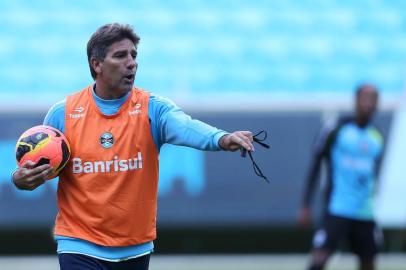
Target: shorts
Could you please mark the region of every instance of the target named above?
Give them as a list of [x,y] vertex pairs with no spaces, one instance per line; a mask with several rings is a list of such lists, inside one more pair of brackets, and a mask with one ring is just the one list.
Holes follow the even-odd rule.
[[324,249],[330,251],[331,253],[335,251],[343,240],[347,240],[352,251],[361,258],[368,259],[375,257],[383,242],[383,236],[381,230],[376,225],[374,221],[366,221],[347,218],[326,214],[322,227],[318,230],[316,232],[313,239],[313,249]]
[[149,264],[150,254],[145,255],[132,259],[116,262],[107,261],[84,255],[80,254],[66,253],[58,254],[59,262],[61,270],[148,270]]

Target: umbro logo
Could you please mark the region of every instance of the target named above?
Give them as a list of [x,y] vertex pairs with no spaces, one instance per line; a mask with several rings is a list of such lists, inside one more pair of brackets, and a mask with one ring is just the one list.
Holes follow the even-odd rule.
[[68,114],[70,118],[77,119],[77,118],[81,118],[85,116],[84,109],[81,105],[80,107],[75,108],[74,111],[76,113],[70,113]]
[[78,113],[82,113],[84,110],[85,109],[81,106],[79,107],[77,107],[74,111]]
[[141,109],[141,104],[138,103],[134,105],[134,109],[129,111],[128,113],[130,116],[133,115],[140,114],[142,110]]

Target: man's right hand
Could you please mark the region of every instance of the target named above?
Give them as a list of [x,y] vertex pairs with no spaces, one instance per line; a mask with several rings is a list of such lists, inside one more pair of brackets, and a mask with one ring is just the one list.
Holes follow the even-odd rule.
[[34,190],[45,182],[48,175],[52,174],[53,170],[51,166],[47,164],[36,167],[34,162],[30,161],[26,161],[23,165],[14,172],[12,177],[15,185],[18,189],[27,190]]

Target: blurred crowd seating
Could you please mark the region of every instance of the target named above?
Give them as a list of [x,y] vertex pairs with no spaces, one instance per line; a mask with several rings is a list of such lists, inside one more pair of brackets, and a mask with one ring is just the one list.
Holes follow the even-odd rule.
[[217,93],[235,93],[253,95],[268,93],[314,93],[351,91],[356,83],[367,79],[377,83],[385,93],[400,93],[404,87],[406,51],[406,2],[401,0],[388,1],[370,0],[351,1],[267,0],[247,1],[240,0],[196,1],[177,0],[135,1],[131,0],[113,1],[49,1],[45,0],[31,1],[6,1],[0,0],[0,56],[1,60],[0,75],[1,104],[11,104],[35,98],[53,103],[74,90],[78,90],[92,81],[87,67],[86,42],[99,25],[109,22],[131,23],[142,38],[139,48],[139,70],[136,84],[160,94],[190,98]]

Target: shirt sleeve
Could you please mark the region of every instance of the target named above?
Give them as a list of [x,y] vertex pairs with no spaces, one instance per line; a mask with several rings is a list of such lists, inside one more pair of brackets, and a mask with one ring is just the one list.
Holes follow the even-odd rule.
[[325,125],[317,137],[316,141],[313,147],[313,156],[312,160],[307,176],[303,199],[302,204],[303,207],[309,207],[311,203],[314,191],[319,178],[319,175],[322,161],[329,153],[331,145],[334,139],[335,133],[337,129],[335,122],[330,122]]
[[222,130],[218,129],[203,122],[192,118],[181,110],[181,109],[168,99],[151,94],[149,104],[149,115],[151,123],[152,134],[155,142],[159,149],[165,143],[190,147],[201,150],[213,151],[217,151],[221,150],[219,143],[220,138],[228,133]]
[[51,126],[59,130],[63,133],[65,132],[65,117],[66,99],[64,99],[51,107],[45,117],[43,123],[45,125]]

